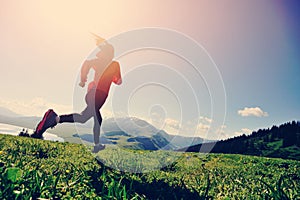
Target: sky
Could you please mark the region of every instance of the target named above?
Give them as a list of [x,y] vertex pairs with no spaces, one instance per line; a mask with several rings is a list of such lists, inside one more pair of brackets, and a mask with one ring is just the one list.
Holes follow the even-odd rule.
[[[113,116],[117,117],[126,114],[144,119],[172,134],[195,135],[214,139],[231,137],[262,128],[266,128],[292,120],[300,120],[300,95],[299,91],[300,79],[300,36],[300,3],[295,0],[282,1],[272,0],[261,1],[255,0],[242,1],[236,0],[212,1],[177,1],[169,0],[161,1],[131,0],[124,2],[115,0],[109,1],[75,1],[0,0],[0,92],[0,107],[4,107],[24,116],[42,116],[49,106],[59,113],[70,113],[84,108],[84,95],[86,90],[78,87],[78,77],[81,65],[96,48],[91,32],[116,42],[115,48],[118,52],[118,38],[131,31],[151,27],[182,35],[201,46],[201,55],[196,52],[193,58],[202,58],[207,60],[204,66],[211,66],[210,70],[217,70],[220,76],[215,77],[216,84],[224,85],[224,94],[213,96],[214,82],[206,82],[206,77],[196,77],[188,63],[168,52],[148,49],[133,52],[116,58],[120,63],[123,76],[123,83],[120,87],[112,86],[112,91],[105,105],[101,110],[104,119]],[[139,42],[139,36],[129,38],[128,44]],[[184,49],[180,41],[171,48]],[[157,41],[167,40],[169,36],[164,36]],[[220,106],[215,104],[220,101]]]

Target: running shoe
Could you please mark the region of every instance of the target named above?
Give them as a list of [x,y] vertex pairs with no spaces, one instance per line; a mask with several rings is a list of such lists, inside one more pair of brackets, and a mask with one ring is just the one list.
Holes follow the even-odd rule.
[[102,150],[105,149],[105,145],[99,144],[97,145],[95,145],[93,151],[92,149],[92,153],[97,153]]
[[49,128],[51,127],[52,129],[57,124],[56,120],[57,114],[51,109],[49,109],[44,115],[42,120],[41,120],[37,126],[37,127],[35,131],[32,135],[31,137],[40,138],[42,138],[42,134]]

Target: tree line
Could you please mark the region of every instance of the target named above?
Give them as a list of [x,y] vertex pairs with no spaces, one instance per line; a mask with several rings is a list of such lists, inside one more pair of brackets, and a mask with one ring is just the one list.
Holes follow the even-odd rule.
[[[288,153],[283,150],[289,148],[287,147],[292,147],[292,150],[300,152],[299,150],[300,146],[300,121],[291,121],[283,124],[279,126],[273,126],[272,128],[262,129],[253,132],[249,135],[245,135],[245,134],[224,140],[219,141],[214,144],[213,143],[203,144],[188,147],[185,151],[201,152],[207,149],[212,153],[242,154],[262,156],[279,157],[285,158],[289,157]],[[213,146],[213,148],[209,148],[209,146]],[[300,159],[298,157],[294,159]],[[299,156],[299,153],[296,155]]]

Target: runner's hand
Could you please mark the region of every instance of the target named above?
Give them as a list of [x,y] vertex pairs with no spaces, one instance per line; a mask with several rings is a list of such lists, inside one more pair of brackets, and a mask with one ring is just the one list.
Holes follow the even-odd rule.
[[85,85],[85,83],[84,82],[80,82],[79,85],[80,87],[84,87]]

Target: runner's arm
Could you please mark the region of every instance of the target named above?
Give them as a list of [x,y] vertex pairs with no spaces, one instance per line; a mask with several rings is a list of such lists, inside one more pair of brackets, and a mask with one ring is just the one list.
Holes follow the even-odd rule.
[[121,75],[119,62],[115,61],[114,62],[113,60],[114,64],[118,65],[116,67],[116,71],[114,76],[113,77],[113,82],[118,85],[121,85],[122,83],[122,79]]

